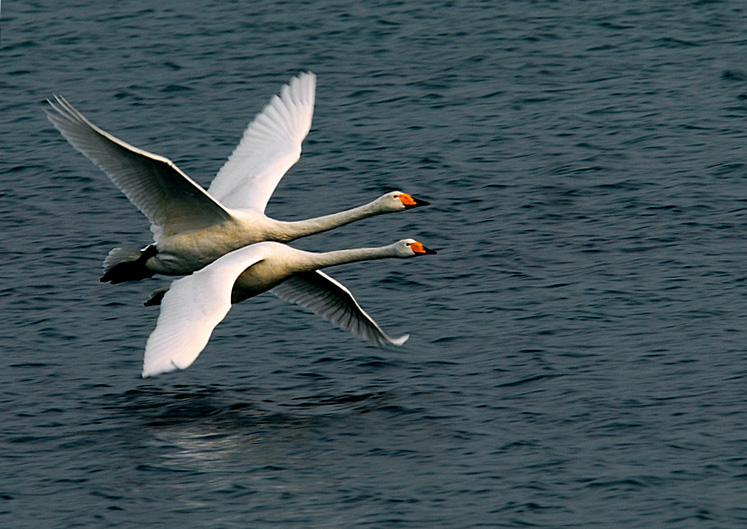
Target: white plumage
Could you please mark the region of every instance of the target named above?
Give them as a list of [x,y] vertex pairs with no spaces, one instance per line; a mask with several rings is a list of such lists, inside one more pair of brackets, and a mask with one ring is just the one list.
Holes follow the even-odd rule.
[[135,249],[114,249],[105,262],[103,281],[120,282],[141,279],[155,274],[184,275],[199,269],[232,250],[265,240],[288,242],[297,238],[325,231],[374,215],[399,211],[426,204],[398,191],[386,194],[368,204],[338,213],[304,221],[286,222],[269,218],[264,213],[266,205],[282,177],[299,160],[302,143],[311,126],[315,99],[316,75],[304,72],[284,86],[279,97],[275,96],[247,128],[240,143],[216,176],[207,192],[167,158],[130,145],[94,125],[62,97],[58,96],[44,109],[49,119],[73,146],[101,168],[150,221],[155,244],[142,251]]
[[283,175],[300,159],[302,142],[310,130],[314,108],[316,77],[312,74],[304,74],[294,79],[282,89],[281,97],[274,96],[264,110],[247,128],[239,144],[213,180],[207,192],[228,208],[249,209],[262,213]]
[[258,243],[228,253],[211,264],[189,276],[174,281],[163,297],[157,325],[147,342],[142,373],[144,377],[189,367],[205,347],[214,328],[229,312],[231,305],[269,290],[281,298],[298,304],[327,319],[336,325],[376,345],[402,345],[408,338],[408,334],[391,339],[360,306],[347,288],[321,271],[321,268],[359,261],[387,258],[408,258],[436,252],[411,239],[406,239],[388,246],[319,253],[306,252],[275,242]]

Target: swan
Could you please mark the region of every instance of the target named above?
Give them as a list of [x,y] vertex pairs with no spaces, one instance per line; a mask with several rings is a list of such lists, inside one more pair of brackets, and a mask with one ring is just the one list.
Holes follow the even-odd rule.
[[289,242],[298,238],[330,230],[367,217],[429,205],[401,191],[387,193],[370,203],[341,212],[307,220],[286,222],[267,217],[263,211],[282,177],[300,158],[302,142],[310,129],[315,98],[316,76],[308,71],[293,78],[248,126],[239,144],[220,170],[206,191],[167,158],[130,145],[96,126],[61,96],[54,96],[43,109],[50,121],[73,146],[107,174],[112,181],[150,221],[154,242],[141,250],[133,248],[114,248],[104,260],[102,282],[118,283],[143,279],[158,274],[185,275],[199,269],[225,254],[238,248],[262,241]]
[[281,299],[301,305],[355,335],[377,345],[391,344],[401,346],[410,336],[389,337],[358,304],[350,290],[319,269],[359,261],[387,258],[407,258],[437,253],[412,239],[405,239],[384,247],[351,249],[321,253],[307,252],[276,242],[261,242],[232,251],[200,270],[174,281],[165,292],[156,294],[150,304],[162,304],[155,329],[147,340],[142,373],[143,378],[190,366],[207,344],[214,328],[225,318],[232,305],[269,290]]

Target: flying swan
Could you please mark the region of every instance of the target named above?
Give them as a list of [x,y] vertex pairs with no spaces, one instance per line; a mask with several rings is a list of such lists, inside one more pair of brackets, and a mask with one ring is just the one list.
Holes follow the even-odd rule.
[[320,253],[307,252],[276,242],[261,242],[232,251],[200,270],[173,282],[165,293],[157,293],[150,304],[162,304],[156,327],[147,341],[142,376],[147,377],[189,367],[207,344],[214,328],[228,313],[232,305],[269,290],[281,299],[298,304],[327,319],[337,326],[376,345],[401,345],[409,338],[408,334],[391,339],[358,304],[347,288],[319,269],[359,261],[387,258],[407,258],[436,253],[413,239],[405,239],[385,247],[352,249]]
[[306,220],[287,222],[271,219],[264,214],[267,203],[282,177],[300,158],[302,143],[311,126],[315,96],[316,75],[308,72],[293,78],[248,126],[240,142],[206,191],[167,158],[130,145],[94,125],[61,96],[55,96],[44,110],[51,122],[73,146],[107,174],[113,182],[150,221],[155,242],[142,250],[131,248],[114,248],[104,260],[102,282],[118,283],[143,279],[158,274],[185,275],[201,268],[233,250],[262,241],[289,242],[301,237],[330,230],[367,217],[427,205],[427,202],[398,191],[388,193],[365,205],[334,214]]

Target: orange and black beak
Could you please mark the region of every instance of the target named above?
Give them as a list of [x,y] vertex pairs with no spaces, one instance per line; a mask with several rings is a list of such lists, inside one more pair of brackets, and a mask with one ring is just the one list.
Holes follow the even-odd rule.
[[424,255],[429,254],[437,254],[436,250],[429,249],[419,242],[414,242],[410,244],[410,247],[415,254],[420,254]]
[[430,203],[424,200],[418,200],[406,193],[402,193],[397,196],[405,207],[405,209],[410,209],[422,206],[430,205]]

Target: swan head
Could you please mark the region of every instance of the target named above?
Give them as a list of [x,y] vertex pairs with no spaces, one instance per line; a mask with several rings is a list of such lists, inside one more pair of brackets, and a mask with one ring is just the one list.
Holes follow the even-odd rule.
[[421,243],[413,239],[404,239],[394,244],[394,247],[399,257],[407,258],[430,254],[437,254],[437,251],[427,248]]
[[387,193],[378,199],[384,210],[385,211],[399,211],[429,205],[430,203],[424,200],[415,199],[412,195],[398,191],[392,191],[394,192]]

